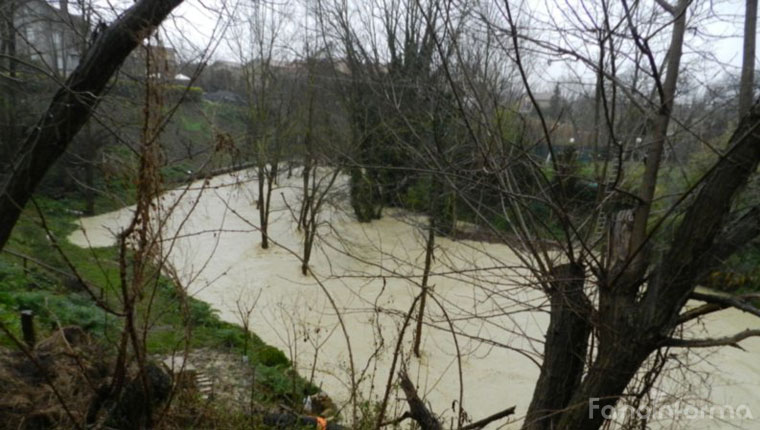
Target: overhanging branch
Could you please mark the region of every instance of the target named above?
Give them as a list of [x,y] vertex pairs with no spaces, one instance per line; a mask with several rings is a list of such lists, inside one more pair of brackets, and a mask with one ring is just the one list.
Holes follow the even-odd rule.
[[515,413],[516,408],[517,407],[513,406],[502,411],[485,418],[464,426],[461,430],[475,430],[480,429],[492,422],[509,416]]
[[665,11],[673,15],[677,14],[676,13],[676,9],[675,7],[664,0],[655,0],[657,4],[661,6]]
[[750,302],[750,300],[760,298],[760,295],[756,294],[751,294],[739,296],[729,296],[717,295],[694,292],[690,297],[692,299],[702,301],[710,304],[714,304],[729,307],[733,307],[756,316],[760,317],[760,309],[754,306]]
[[679,320],[676,312],[683,306],[704,273],[706,265],[705,256],[711,252],[721,236],[723,226],[725,226],[733,201],[738,191],[743,188],[751,174],[756,171],[760,157],[760,103],[755,103],[749,114],[743,117],[731,138],[729,151],[705,175],[695,199],[686,212],[681,223],[677,228],[670,249],[665,256],[659,274],[660,281],[646,292],[645,306],[650,313],[650,320],[653,325],[674,324]]
[[729,308],[735,308],[753,315],[760,317],[760,309],[751,304],[751,300],[756,299],[760,299],[760,294],[748,294],[739,296],[735,296],[712,294],[693,292],[689,298],[695,300],[701,301],[707,303],[683,313],[679,316],[677,324],[679,325],[708,314]]
[[738,343],[750,337],[756,337],[760,336],[760,330],[752,330],[748,329],[731,336],[718,338],[696,339],[681,339],[669,338],[663,341],[661,346],[666,347],[697,348],[727,346],[731,346],[736,348],[743,349]]
[[715,243],[703,258],[704,276],[713,268],[721,263],[746,246],[760,235],[760,207],[755,206],[740,217],[721,235],[716,238]]
[[677,323],[679,326],[687,322],[695,319],[727,308],[727,306],[711,303],[709,303],[689,310],[680,314]]

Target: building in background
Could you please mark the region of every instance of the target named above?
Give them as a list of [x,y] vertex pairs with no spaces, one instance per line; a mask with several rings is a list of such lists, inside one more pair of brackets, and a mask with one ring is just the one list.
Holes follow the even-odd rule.
[[61,77],[66,77],[76,68],[86,47],[90,33],[89,25],[83,17],[70,12],[67,0],[60,0],[57,7],[44,0],[27,0],[16,4],[13,20],[15,29],[16,54],[23,60]]

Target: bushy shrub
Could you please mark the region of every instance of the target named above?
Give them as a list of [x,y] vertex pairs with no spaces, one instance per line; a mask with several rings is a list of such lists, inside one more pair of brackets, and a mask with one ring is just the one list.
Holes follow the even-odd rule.
[[382,212],[382,203],[380,199],[379,187],[375,180],[362,168],[353,168],[350,173],[350,198],[352,206],[359,222],[370,222],[375,219],[380,219]]
[[219,321],[217,315],[218,312],[211,307],[208,303],[197,300],[190,300],[189,304],[190,318],[191,324],[194,326],[217,326]]
[[286,367],[290,366],[290,362],[283,352],[273,347],[266,345],[262,345],[254,350],[254,357],[256,361],[266,366],[273,367]]
[[411,186],[408,189],[403,199],[404,207],[409,210],[425,213],[429,210],[430,206],[429,198],[430,199],[431,182],[429,176],[424,176],[418,180]]

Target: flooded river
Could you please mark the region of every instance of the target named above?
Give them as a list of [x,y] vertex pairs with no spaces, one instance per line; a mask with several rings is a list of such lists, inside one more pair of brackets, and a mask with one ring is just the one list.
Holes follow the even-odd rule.
[[[259,219],[254,196],[256,181],[243,172],[214,178],[206,185],[199,181],[186,190],[165,193],[163,207],[179,202],[163,229],[169,261],[192,296],[211,304],[225,321],[240,324],[246,309],[256,306],[250,317],[250,328],[266,342],[283,350],[307,379],[314,372],[314,382],[340,402],[349,398],[352,368],[363,399],[378,400],[386,386],[392,356],[406,314],[418,290],[424,259],[424,219],[398,211],[386,210],[382,219],[365,225],[354,221],[345,202],[347,198],[346,178],[339,179],[333,199],[337,203],[325,209],[311,265],[313,276],[301,276],[299,258],[303,234],[297,230],[293,214],[300,208],[300,177],[283,179],[273,193],[270,236],[274,243],[266,250],[260,247]],[[469,417],[477,420],[516,404],[517,413],[510,423],[502,421],[488,428],[516,428],[529,403],[538,370],[548,315],[540,310],[546,300],[531,287],[520,259],[504,245],[437,239],[431,282],[436,300],[428,301],[421,358],[409,357],[414,323],[406,330],[402,350],[412,376],[433,409],[448,418],[455,416],[452,406],[460,400]],[[760,419],[760,339],[750,339],[741,344],[747,351],[728,347],[682,358],[693,362],[698,372],[663,379],[663,391],[683,393],[693,405],[704,405],[705,398],[717,405],[745,406]],[[130,220],[132,207],[81,220],[81,227],[68,238],[78,246],[113,246],[115,233]],[[734,311],[722,311],[708,322],[710,336],[729,335],[747,328],[760,328],[760,319]],[[744,412],[738,417],[689,419],[681,424],[683,428],[702,429],[760,428]],[[390,417],[399,416],[406,408],[394,393]],[[671,428],[667,419],[652,428]]]

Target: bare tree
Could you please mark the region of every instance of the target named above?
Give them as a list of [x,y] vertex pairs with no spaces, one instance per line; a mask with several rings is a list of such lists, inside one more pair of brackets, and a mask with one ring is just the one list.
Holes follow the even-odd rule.
[[[674,168],[670,149],[676,133],[690,135],[688,125],[677,115],[679,79],[683,78],[683,58],[694,1],[680,0],[673,5],[661,0],[651,8],[640,3],[603,1],[592,8],[574,7],[557,22],[551,14],[532,14],[529,6],[507,1],[485,5],[445,1],[384,4],[368,12],[397,23],[400,10],[420,13],[422,33],[427,44],[403,44],[406,56],[416,48],[434,50],[434,64],[447,85],[458,114],[443,118],[460,123],[471,159],[482,160],[482,173],[472,174],[461,164],[451,164],[440,152],[419,150],[419,158],[428,163],[412,165],[431,172],[435,179],[456,192],[457,198],[521,257],[549,301],[550,321],[544,344],[544,360],[523,428],[599,429],[606,420],[600,413],[589,415],[589,399],[599,399],[599,407],[613,406],[627,397],[629,385],[641,375],[658,368],[660,350],[734,344],[760,332],[751,330],[721,339],[680,339],[683,324],[717,309],[716,297],[694,293],[707,274],[758,235],[754,206],[741,203],[741,192],[760,161],[755,130],[760,124],[760,105],[752,107],[733,133],[728,148],[705,174],[667,199],[661,199],[657,185],[663,185],[663,172]],[[602,160],[595,189],[584,188],[572,149],[559,144],[556,131],[563,120],[547,116],[537,94],[531,56],[559,56],[570,58],[595,77],[593,157]],[[400,135],[400,127],[389,123],[387,112],[394,112],[415,138],[430,130],[404,110],[406,106],[400,78],[383,81],[386,66],[390,77],[395,66],[393,41],[404,40],[403,27],[387,26],[382,37],[354,24],[354,11],[337,4],[327,9],[331,24],[327,29],[343,44],[341,53],[353,64],[352,77],[377,94],[372,98],[361,98],[363,112],[381,111],[370,123],[385,122],[383,129]],[[481,89],[477,74],[465,67],[469,45],[446,43],[458,33],[459,15],[478,17],[480,34],[490,34],[515,71],[528,108],[522,113],[525,130],[517,140],[502,128],[508,97]],[[643,175],[623,182],[624,156],[635,144],[645,149]],[[494,193],[487,208],[468,191],[478,178]],[[404,171],[408,166],[379,159],[358,164],[366,170],[377,166]],[[690,298],[708,302],[700,313],[685,312],[684,307]],[[532,23],[554,29],[553,38],[531,33]],[[494,225],[493,212],[508,220],[508,234]],[[547,150],[548,168],[533,155],[535,147]],[[383,97],[389,93],[397,108],[383,107]],[[735,297],[733,303],[744,308],[752,305]],[[636,111],[636,124],[624,116]],[[391,41],[386,47],[376,43],[384,38]],[[425,85],[412,81],[413,92]],[[580,46],[594,46],[593,52],[583,51]],[[622,68],[634,78],[626,81]],[[631,139],[638,131],[642,142]],[[389,148],[388,139],[377,147]],[[486,68],[474,69],[485,76]]]
[[[305,103],[305,118],[301,118],[304,123],[303,132],[303,158],[301,196],[301,205],[297,217],[297,229],[303,232],[303,249],[301,261],[301,271],[304,276],[309,275],[309,265],[320,225],[320,213],[329,202],[336,183],[343,171],[341,152],[345,146],[343,136],[335,130],[333,123],[336,113],[329,110],[331,95],[325,81],[330,75],[328,71],[319,69],[321,60],[313,55],[307,45],[306,52],[306,73],[304,85],[307,99]],[[316,102],[322,102],[322,110],[316,111]],[[321,84],[317,89],[319,79]]]
[[428,224],[428,229],[425,250],[425,259],[421,283],[421,288],[419,309],[417,314],[417,318],[413,350],[414,354],[418,357],[422,356],[420,350],[422,339],[423,322],[425,314],[425,308],[429,286],[428,285],[432,262],[434,256],[435,238],[435,226],[433,218],[431,217]]
[[248,113],[246,137],[247,145],[251,150],[257,166],[258,193],[256,204],[259,211],[261,243],[264,250],[269,247],[268,232],[272,191],[277,182],[284,141],[290,138],[290,131],[292,123],[291,115],[293,108],[293,92],[283,74],[283,63],[280,58],[279,45],[283,36],[284,17],[288,6],[287,2],[280,5],[265,5],[255,4],[245,9],[247,16],[241,32],[233,43],[243,64]]
[[[694,290],[707,274],[756,235],[750,207],[736,212],[735,200],[759,162],[760,153],[749,148],[758,143],[752,133],[760,124],[760,108],[757,104],[740,123],[730,140],[728,152],[696,183],[687,189],[666,208],[653,212],[658,180],[666,162],[663,156],[670,140],[690,1],[686,0],[673,4],[660,1],[657,6],[668,14],[669,40],[659,52],[648,35],[654,25],[641,5],[623,1],[619,10],[604,1],[595,16],[588,11],[582,13],[597,22],[596,31],[615,48],[607,50],[600,61],[569,48],[528,34],[520,25],[513,4],[506,1],[500,9],[502,26],[488,19],[488,27],[502,34],[503,48],[509,50],[542,129],[543,142],[552,154],[556,149],[549,124],[533,94],[528,70],[522,59],[529,49],[539,53],[558,52],[583,62],[603,83],[597,83],[597,98],[602,104],[604,125],[612,150],[619,144],[615,138],[619,130],[609,92],[622,94],[648,115],[644,134],[648,148],[643,175],[631,193],[619,184],[617,177],[596,201],[627,200],[629,207],[600,216],[610,217],[607,251],[599,252],[588,213],[578,218],[573,209],[573,173],[563,173],[558,156],[551,156],[557,187],[545,186],[539,195],[548,203],[557,221],[558,233],[549,233],[562,257],[559,264],[539,241],[545,229],[519,196],[520,191],[506,179],[500,182],[505,192],[512,193],[511,202],[502,200],[510,217],[519,220],[512,229],[535,263],[529,265],[551,301],[550,324],[546,335],[541,372],[523,428],[536,429],[561,428],[594,429],[601,427],[606,419],[600,414],[589,414],[589,399],[599,399],[600,405],[615,405],[639,371],[651,365],[646,359],[664,348],[730,344],[759,333],[750,330],[725,339],[678,340],[679,327],[691,318],[682,313],[687,299],[698,297],[711,303],[711,297],[695,296]],[[615,31],[624,27],[643,63],[634,63],[652,77],[646,82],[653,97],[642,99],[637,90],[623,84],[614,71],[620,46],[614,45]],[[667,240],[658,235],[665,225],[673,229]],[[609,163],[620,163],[611,150]]]
[[242,289],[235,304],[236,306],[237,313],[244,331],[244,342],[243,353],[244,357],[248,358],[249,350],[249,344],[251,333],[252,315],[260,298],[262,292],[260,289],[254,300],[250,301],[250,296],[244,297],[244,293]]

